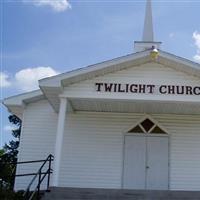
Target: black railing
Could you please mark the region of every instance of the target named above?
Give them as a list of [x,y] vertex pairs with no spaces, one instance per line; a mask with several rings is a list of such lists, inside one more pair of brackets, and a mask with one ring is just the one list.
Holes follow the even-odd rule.
[[[41,185],[46,176],[47,176],[47,180],[46,191],[49,191],[50,181],[50,176],[53,172],[51,165],[54,158],[53,155],[50,154],[45,160],[26,161],[24,162],[17,162],[17,164],[21,164],[36,163],[43,162],[38,171],[35,173],[17,174],[16,177],[27,176],[33,176],[33,177],[30,182],[23,195],[25,200],[31,200],[35,197],[37,200],[40,199]],[[46,171],[42,171],[45,169],[43,169],[46,165],[47,163],[48,165],[48,167]],[[34,188],[33,184],[36,183],[36,185]],[[37,178],[38,176],[38,180]],[[33,186],[33,190],[32,188]]]

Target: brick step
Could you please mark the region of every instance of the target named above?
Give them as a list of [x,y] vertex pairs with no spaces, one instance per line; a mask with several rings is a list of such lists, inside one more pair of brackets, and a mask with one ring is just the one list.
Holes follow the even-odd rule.
[[95,189],[87,188],[89,189],[81,188],[71,188],[51,187],[51,192],[45,193],[44,198],[43,196],[42,200],[200,200],[200,192],[196,191],[195,192],[189,191],[152,191],[144,190],[129,190],[107,189]]

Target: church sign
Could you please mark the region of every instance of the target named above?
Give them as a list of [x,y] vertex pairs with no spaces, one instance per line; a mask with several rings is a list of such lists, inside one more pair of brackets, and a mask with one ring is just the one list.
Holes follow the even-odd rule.
[[171,95],[192,95],[196,96],[199,95],[200,97],[200,86],[177,85],[168,85],[162,84],[164,85],[145,84],[119,83],[95,83],[95,87],[97,92],[116,93],[126,93],[145,94],[152,94]]

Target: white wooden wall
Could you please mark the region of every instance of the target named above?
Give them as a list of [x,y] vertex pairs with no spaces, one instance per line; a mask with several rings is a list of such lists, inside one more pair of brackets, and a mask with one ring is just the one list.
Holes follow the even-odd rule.
[[[63,143],[61,169],[60,167],[60,186],[79,187],[108,188],[121,188],[123,156],[123,132],[129,127],[137,122],[143,116],[142,114],[126,113],[76,112],[73,114],[68,114],[67,119]],[[175,190],[200,190],[200,115],[171,115],[163,114],[161,115],[152,115],[152,117],[168,130],[170,137],[170,189]],[[197,77],[189,75],[161,65],[151,63],[121,71],[72,85],[66,88],[64,94],[69,97],[86,98],[94,97],[99,98],[133,99],[138,97],[138,99],[149,99],[149,96],[145,94],[138,96],[130,94],[120,94],[96,93],[94,85],[95,82],[137,83],[166,84],[199,85],[200,81]],[[20,145],[19,161],[41,159],[54,152],[55,136],[57,125],[57,116],[47,101],[38,101],[38,102],[27,105],[25,109],[23,120],[23,127]],[[30,178],[20,178],[16,179],[16,189],[24,189],[27,185]],[[188,96],[170,96],[167,100],[192,100],[199,101],[199,96],[194,97]],[[38,167],[17,167],[17,173],[31,172]],[[161,100],[166,100],[166,96],[158,95],[150,99]]]
[[[77,112],[76,114],[68,114],[65,134],[63,142],[62,161],[60,171],[60,186],[104,188],[121,188],[123,154],[123,132],[136,123],[143,116],[142,114],[112,113]],[[200,139],[200,116],[174,115],[150,115],[169,131],[170,137],[170,190],[200,190],[200,147],[199,143]],[[19,161],[42,159],[52,152],[53,154],[55,138],[57,116],[53,111],[46,101],[41,101],[27,106],[24,115],[25,119],[23,125],[20,147]],[[17,173],[27,173],[32,172],[38,168],[38,165],[24,165],[17,168]],[[30,178],[25,178],[19,177],[16,181],[15,189],[24,189],[30,180]]]
[[130,125],[130,121],[135,122],[139,115],[132,115],[130,118],[126,116],[126,120],[123,120],[123,114],[118,114],[84,113],[78,113],[76,114],[72,114],[68,117],[68,121],[63,142],[62,160],[60,178],[60,186],[103,188],[121,188],[122,166],[122,158],[123,136],[122,131]]
[[[66,130],[63,142],[62,160],[60,174],[60,186],[67,187],[81,187],[104,188],[121,188],[123,153],[123,132],[129,127],[137,122],[143,115],[139,114],[113,113],[94,113],[81,112],[74,114],[70,114],[68,118]],[[200,147],[199,143],[200,139],[200,116],[166,115],[152,115],[152,117],[168,130],[170,137],[170,190],[200,190]]]
[[155,119],[159,121],[170,133],[170,169],[171,167],[170,174],[170,189],[175,190],[200,190],[200,116],[190,116],[162,115],[164,116],[155,115]]
[[[32,103],[26,106],[23,117],[22,131],[20,141],[20,145],[18,161],[23,161],[36,160],[45,159],[50,153],[54,155],[55,136],[57,125],[57,115],[49,104],[46,100],[42,100],[35,103]],[[18,165],[17,170],[17,174],[26,173],[33,173],[37,171],[42,163],[36,163],[34,164],[26,164]],[[17,190],[21,189],[25,189],[31,180],[32,176],[27,177],[17,177],[15,184],[15,189]]]

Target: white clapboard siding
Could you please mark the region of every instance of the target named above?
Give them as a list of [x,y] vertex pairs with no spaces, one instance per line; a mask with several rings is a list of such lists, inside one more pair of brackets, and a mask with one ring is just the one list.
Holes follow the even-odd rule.
[[62,160],[60,174],[60,186],[101,188],[121,188],[122,166],[123,138],[122,132],[139,118],[140,115],[136,114],[129,117],[118,113],[114,114],[110,113],[105,114],[97,113],[78,113],[69,115],[68,118],[67,126],[63,142]]
[[[49,104],[46,100],[42,100],[35,103],[28,104],[24,111],[23,118],[22,131],[20,139],[20,147],[18,161],[22,161],[37,160],[45,159],[50,153],[53,154],[54,152],[55,141],[55,137],[57,125],[57,115]],[[23,164],[17,166],[17,174],[26,173],[34,173],[38,170],[42,163]],[[15,189],[17,190],[21,189],[25,189],[28,185],[32,176],[27,177],[20,177],[16,178],[15,185]]]
[[[79,83],[73,84],[66,87],[64,94],[69,97],[92,98],[92,97],[105,98],[123,99],[125,98],[130,99],[137,98],[144,99],[148,100],[152,95],[148,94],[137,94],[133,95],[132,93],[114,93],[97,92],[96,90],[95,83],[103,82],[106,83],[118,83],[127,84],[125,83],[134,84],[146,84],[163,85],[161,84],[168,85],[182,85],[199,86],[200,82],[199,78],[190,75],[185,73],[160,64],[154,63],[149,63],[144,65],[131,67],[125,70],[118,71],[114,73],[109,73],[99,77],[94,78],[90,80],[83,81]],[[179,95],[171,95],[173,96],[167,95],[155,94],[152,96],[156,99],[166,100],[168,97],[172,100],[176,100],[185,99],[185,101],[189,100],[194,99],[198,100],[199,96]]]
[[[133,125],[144,116],[142,114],[126,113],[108,113],[76,112],[78,113],[68,115],[63,143],[62,158],[60,171],[59,186],[67,187],[116,188],[121,188],[123,155],[123,132]],[[200,147],[199,143],[200,139],[200,116],[174,115],[151,115],[155,120],[167,130],[170,136],[170,156],[169,160],[170,164],[170,179],[169,186],[171,190],[200,190]]]
[[170,135],[170,190],[200,190],[200,143],[199,145],[200,137],[200,116],[189,116],[185,115],[181,116],[177,115],[165,115],[161,116],[159,115],[155,115],[154,118],[165,127],[169,131]]
[[[68,114],[63,143],[62,156],[59,181],[59,186],[70,187],[115,188],[121,188],[123,155],[123,133],[144,116],[143,114],[125,113],[78,112],[73,114]],[[152,117],[167,130],[170,136],[170,180],[169,185],[171,190],[200,190],[200,147],[199,143],[200,139],[200,116],[196,115],[181,115],[153,114]],[[20,145],[19,161],[43,159],[50,153],[54,151],[57,116],[49,105],[47,101],[38,101],[38,102],[27,105],[24,114],[23,127]],[[31,165],[22,165],[17,168],[17,174],[22,173],[30,173],[38,169],[38,164]],[[16,179],[15,189],[25,189],[31,178],[20,177]]]

